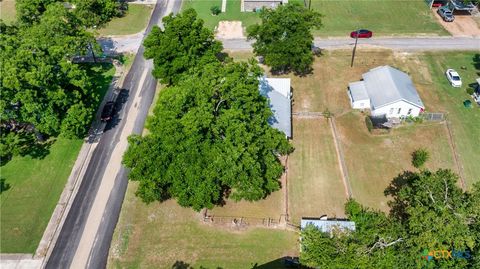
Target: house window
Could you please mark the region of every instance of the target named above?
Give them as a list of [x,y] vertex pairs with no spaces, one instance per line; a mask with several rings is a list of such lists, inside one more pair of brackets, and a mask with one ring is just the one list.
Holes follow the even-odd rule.
[[393,114],[394,110],[394,108],[390,108],[389,114]]
[[411,107],[408,111],[407,115],[411,115],[412,111],[412,109]]
[[397,114],[400,114],[401,112],[401,108],[398,108]]
[[364,103],[360,103],[360,106],[363,107],[364,105]]

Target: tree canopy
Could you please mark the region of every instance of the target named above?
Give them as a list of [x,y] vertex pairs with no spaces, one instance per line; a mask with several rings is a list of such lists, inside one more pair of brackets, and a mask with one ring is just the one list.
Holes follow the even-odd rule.
[[176,15],[171,14],[163,18],[164,30],[155,25],[151,32],[144,42],[145,50],[144,56],[148,59],[153,59],[154,65],[153,76],[165,84],[176,84],[184,73],[194,67],[203,65],[216,60],[217,55],[222,51],[222,44],[214,39],[213,32],[204,27],[204,21],[198,18],[195,9],[188,9],[180,14]]
[[274,72],[286,72],[293,71],[300,74],[304,74],[310,72],[313,61],[312,47],[313,43],[312,28],[321,28],[321,14],[315,11],[310,10],[297,3],[291,3],[278,6],[275,10],[267,9],[263,9],[260,15],[262,23],[253,25],[247,29],[248,35],[248,39],[256,39],[253,48],[255,53],[264,57],[265,64],[269,65]]
[[131,180],[139,181],[138,195],[146,202],[174,197],[180,205],[198,210],[205,208],[211,208],[228,196],[236,200],[244,199],[251,201],[261,199],[280,188],[279,178],[284,170],[277,156],[291,152],[292,148],[284,134],[270,126],[267,121],[272,114],[265,98],[259,94],[258,81],[261,71],[256,64],[238,63],[221,63],[217,61],[208,64],[185,76],[174,86],[162,90],[153,115],[148,121],[149,134],[143,137],[133,136],[129,138],[129,147],[124,156],[124,164],[131,169],[129,176]]
[[[314,227],[310,227],[302,232],[302,249],[301,260],[303,264],[314,267],[328,264],[327,268],[472,268],[476,268],[480,263],[478,258],[480,245],[480,184],[475,184],[471,192],[463,192],[456,183],[458,178],[451,170],[440,169],[434,172],[426,170],[418,172],[406,172],[396,177],[384,193],[392,197],[390,204],[391,210],[389,215],[363,207],[358,202],[351,200],[346,204],[346,211],[348,218],[356,223],[356,231],[349,233],[329,235],[324,234]],[[461,253],[461,257],[448,257],[448,251]],[[437,253],[437,259],[433,256],[428,262],[426,258],[436,250],[444,252]],[[324,250],[332,255],[321,254]]]
[[40,7],[30,18],[35,17],[35,21],[8,26],[0,21],[0,55],[1,67],[0,92],[1,96],[0,105],[1,114],[0,121],[0,146],[3,150],[1,156],[3,160],[25,151],[36,142],[34,133],[50,136],[55,136],[61,133],[67,137],[82,137],[86,132],[95,112],[99,97],[93,78],[96,72],[91,72],[91,65],[85,64],[75,64],[70,61],[74,55],[85,55],[90,44],[96,43],[92,34],[86,30],[82,20],[74,13],[64,7],[63,3],[58,2],[40,1],[18,1],[19,8],[30,3],[35,3]]
[[[73,12],[82,22],[83,25],[87,27],[100,26],[104,24],[114,17],[122,15],[123,11],[126,7],[124,1],[112,0],[71,0],[73,1],[68,1],[71,5]],[[61,0],[16,0],[17,19],[22,24],[30,24],[37,23],[50,4],[55,3],[61,3],[62,5],[67,2]]]

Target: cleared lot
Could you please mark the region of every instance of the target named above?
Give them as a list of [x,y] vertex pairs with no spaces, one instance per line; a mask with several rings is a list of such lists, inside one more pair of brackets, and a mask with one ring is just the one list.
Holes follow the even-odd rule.
[[452,22],[446,22],[438,15],[436,7],[432,11],[438,22],[453,36],[480,36],[480,28],[477,22],[474,17],[469,14],[459,15],[455,15],[455,20]]
[[330,217],[344,217],[344,208],[343,206],[346,201],[346,196],[339,169],[331,131],[327,119],[323,118],[309,119],[298,119],[294,118],[293,143],[295,150],[289,157],[288,166],[288,176],[290,221],[299,224],[301,217],[319,217],[326,214]]
[[206,225],[201,222],[201,215],[187,208],[180,208],[173,199],[162,204],[156,203],[146,205],[134,196],[137,184],[130,182],[118,224],[114,235],[107,268],[190,268],[188,267],[177,267],[173,265],[189,265],[198,268],[202,266],[206,268],[251,268],[256,264],[257,266],[266,265],[260,268],[283,268],[281,257],[298,254],[298,234],[294,232],[257,228],[244,231],[235,231]]
[[453,157],[448,143],[446,131],[444,125],[436,123],[432,124],[416,124],[395,129],[385,135],[371,135],[365,125],[364,116],[357,112],[352,112],[339,117],[336,122],[342,146],[344,150],[346,163],[349,175],[353,196],[363,204],[377,209],[388,210],[387,199],[382,193],[394,177],[405,171],[415,169],[411,164],[411,153],[418,148],[426,148],[431,156],[425,167],[433,169],[450,168],[456,171],[453,161]]
[[13,23],[16,19],[15,0],[2,0],[4,1],[0,1],[0,19],[1,19],[5,22],[3,23],[9,24]]

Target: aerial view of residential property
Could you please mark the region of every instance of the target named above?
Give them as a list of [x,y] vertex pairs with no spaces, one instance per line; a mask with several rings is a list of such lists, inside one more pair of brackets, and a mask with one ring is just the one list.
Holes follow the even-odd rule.
[[179,269],[407,269],[480,268],[480,0],[0,0],[0,269],[107,269],[140,268]]

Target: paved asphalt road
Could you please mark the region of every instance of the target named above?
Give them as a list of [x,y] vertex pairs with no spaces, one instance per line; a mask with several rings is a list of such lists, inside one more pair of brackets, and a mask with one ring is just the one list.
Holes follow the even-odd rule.
[[[125,118],[132,105],[140,107],[141,111],[134,124],[134,133],[141,133],[156,89],[156,81],[151,75],[152,62],[143,58],[144,47],[140,47],[131,68],[124,81],[123,88],[130,89],[129,98],[112,123],[108,124],[104,133],[101,137],[86,171],[82,182],[58,238],[52,253],[45,268],[69,268],[75,254],[84,230],[89,228],[85,225],[94,200],[97,194],[107,163],[111,156],[113,150],[118,142],[125,125]],[[94,245],[90,252],[87,268],[105,268],[107,260],[109,249],[115,226],[117,222],[127,185],[127,172],[122,168],[115,180],[115,185],[108,200],[106,209],[103,213],[102,222],[96,235]],[[178,12],[181,7],[181,0],[164,0],[157,3],[147,28],[147,33],[151,30],[152,26],[159,23],[162,17],[166,15],[166,1],[174,1],[173,12]],[[145,69],[150,69],[141,89],[141,104],[132,104],[133,96],[137,95],[137,89],[141,80],[140,78]]]
[[[374,38],[368,39],[359,39],[359,48],[366,45],[370,47],[380,47],[405,51],[420,51],[443,50],[475,50],[480,51],[480,37],[419,37],[385,38]],[[316,46],[322,49],[331,49],[352,48],[354,44],[354,39],[350,38],[329,38],[327,39],[315,38],[314,43]],[[251,42],[247,41],[244,39],[231,39],[229,40],[222,40],[225,49],[234,50],[246,50],[251,49]]]
[[[459,50],[480,50],[480,37],[393,37],[377,38],[375,37],[370,39],[359,39],[359,47],[365,46],[383,48],[405,51]],[[138,34],[121,37],[105,38],[98,40],[105,52],[117,52],[119,53],[136,51],[143,37],[141,34]],[[331,50],[335,49],[352,48],[355,40],[351,38],[336,38],[315,38],[314,43],[318,48]],[[251,46],[252,42],[245,39],[219,39],[223,44],[224,48],[228,50],[252,50]]]

